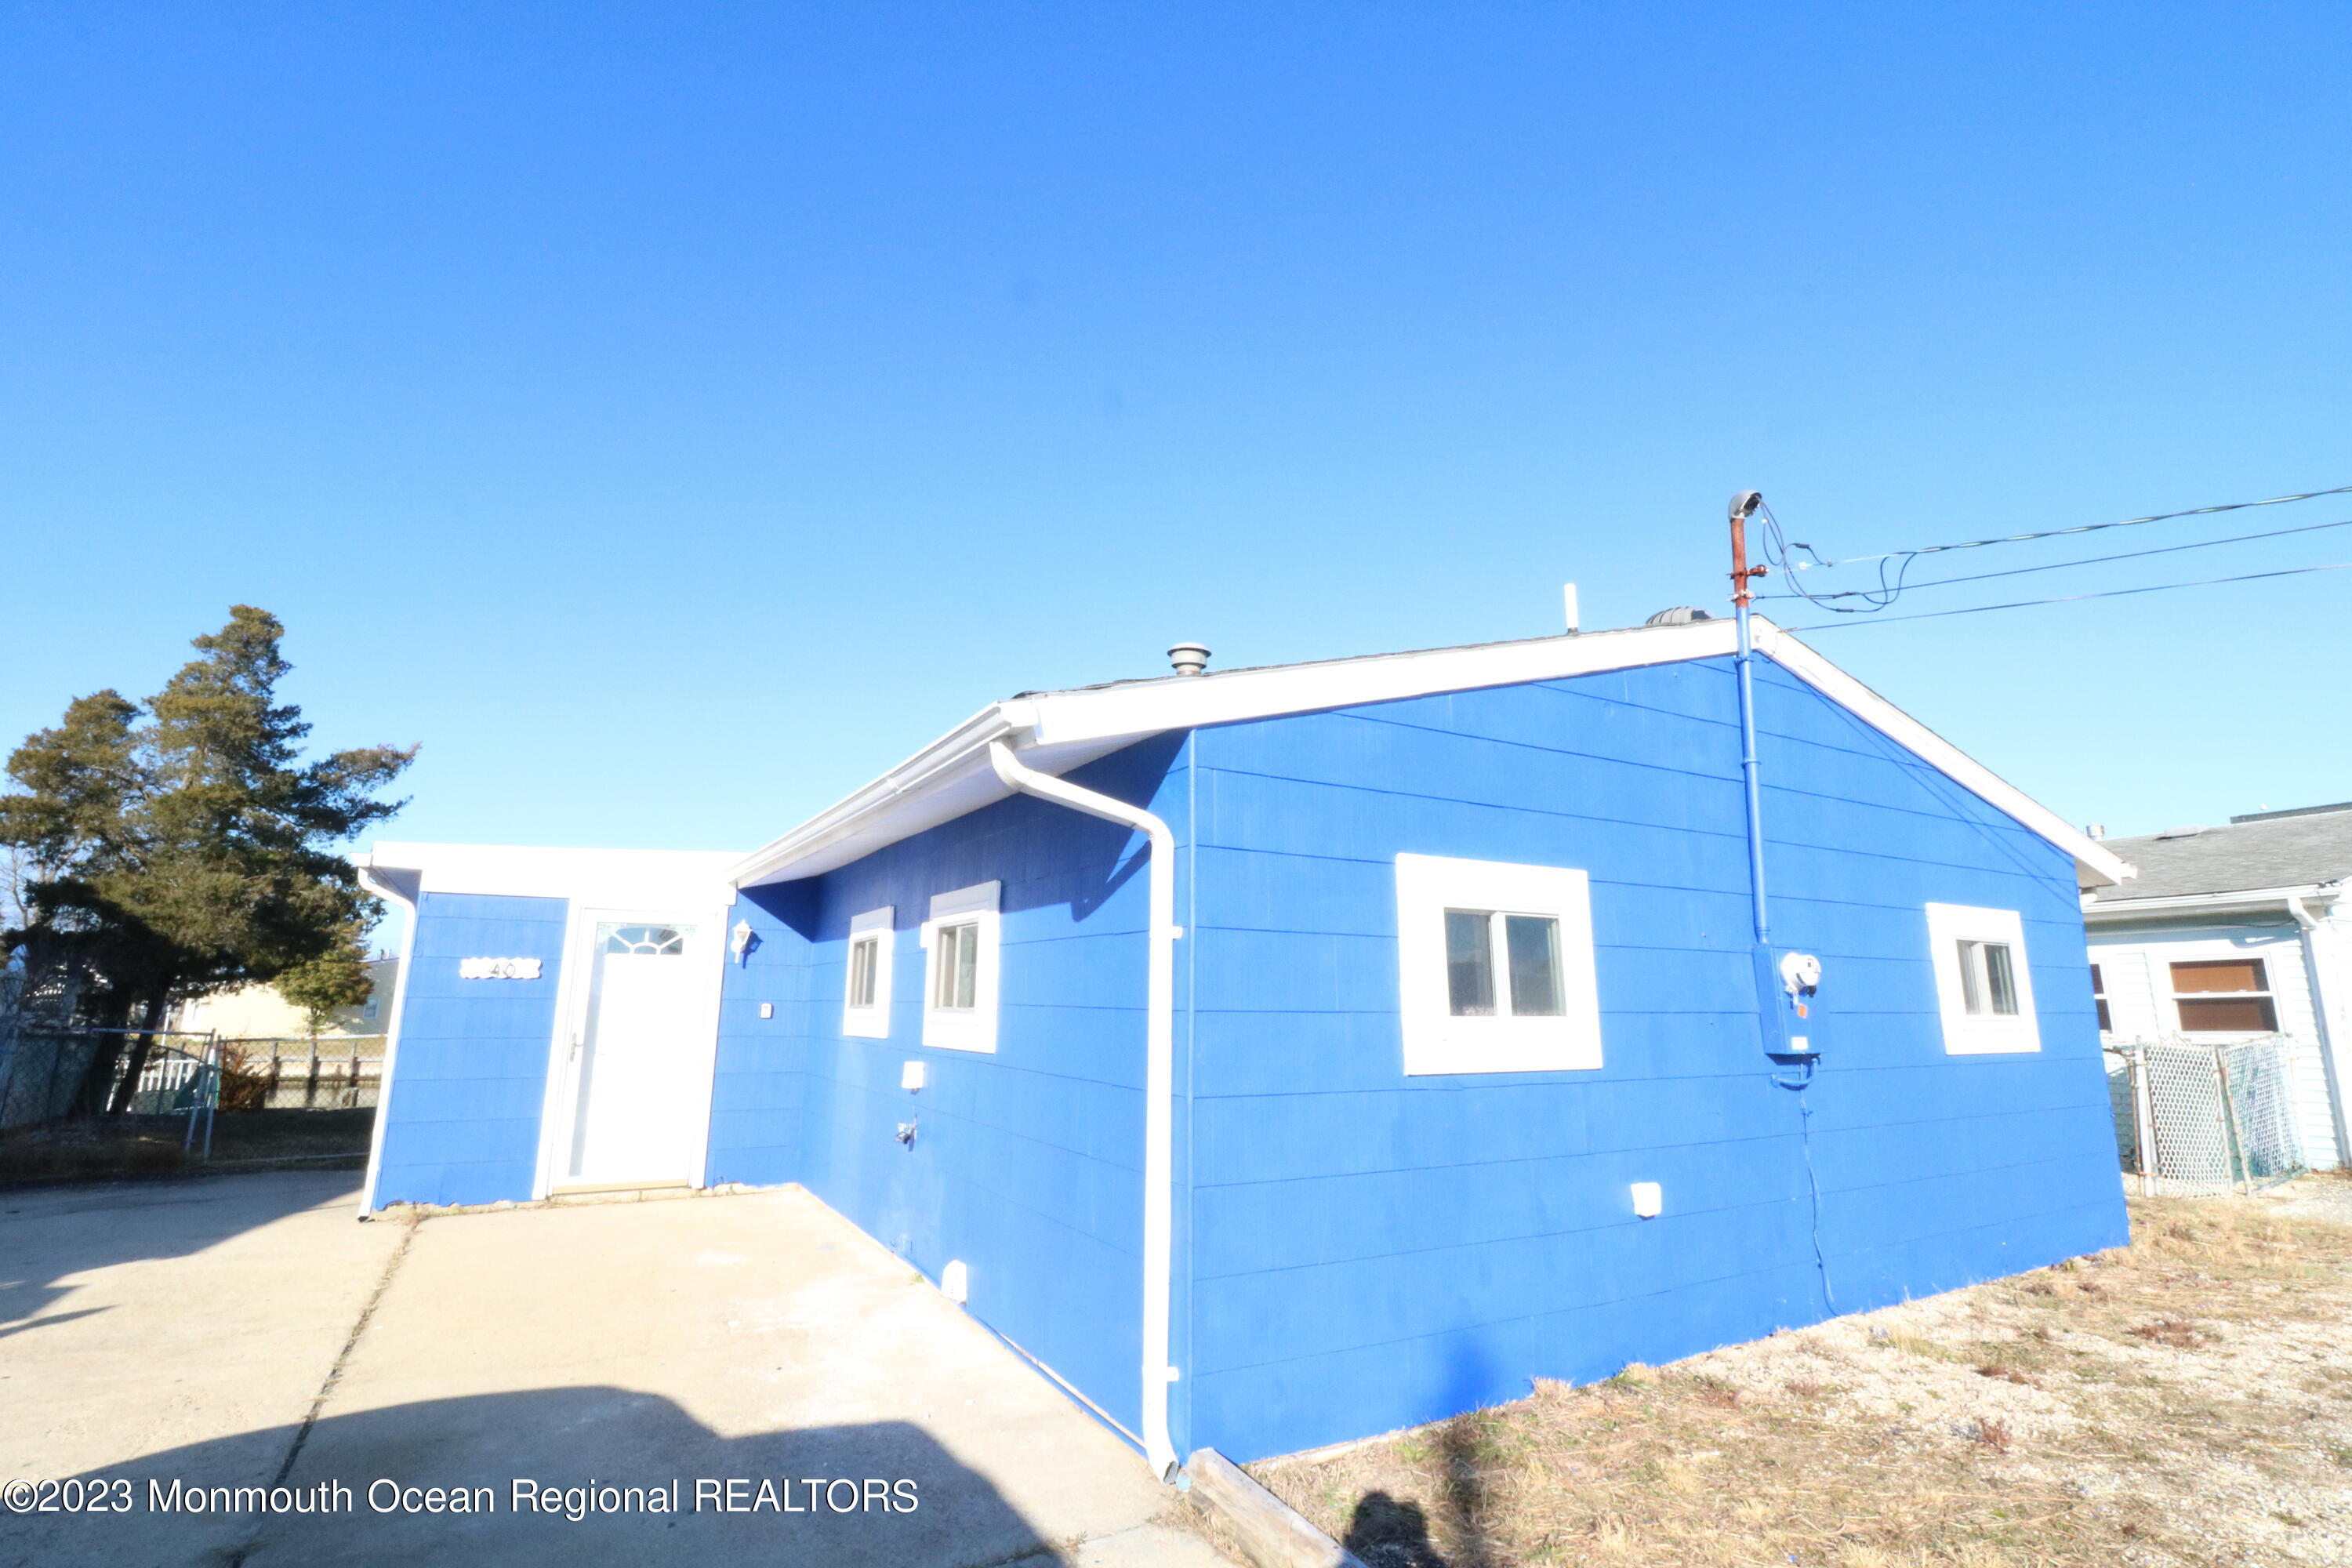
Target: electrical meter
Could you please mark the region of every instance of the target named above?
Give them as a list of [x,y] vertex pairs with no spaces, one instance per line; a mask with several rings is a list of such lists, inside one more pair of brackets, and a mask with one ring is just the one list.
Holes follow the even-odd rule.
[[1815,1054],[1814,1032],[1817,1026],[1818,995],[1823,973],[1821,960],[1811,952],[1760,947],[1756,952],[1757,986],[1764,1049],[1773,1056],[1810,1056]]
[[1781,954],[1779,968],[1784,989],[1793,998],[1798,999],[1798,1011],[1801,1016],[1807,1012],[1801,998],[1810,997],[1819,987],[1822,968],[1818,958],[1809,953],[1788,952]]

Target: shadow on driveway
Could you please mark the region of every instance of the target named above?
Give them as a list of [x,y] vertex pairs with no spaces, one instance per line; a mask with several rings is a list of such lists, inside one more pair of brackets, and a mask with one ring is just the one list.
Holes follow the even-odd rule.
[[[512,1565],[809,1563],[943,1568],[1011,1563],[1048,1552],[1048,1544],[992,1486],[911,1423],[886,1422],[730,1436],[712,1431],[664,1397],[593,1385],[423,1402],[320,1419],[309,1431],[285,1427],[149,1454],[84,1481],[130,1481],[129,1514],[34,1515],[10,1521],[11,1562],[103,1565],[177,1563],[265,1567],[354,1563]],[[251,1471],[254,1450],[299,1454],[276,1482],[278,1513],[260,1510],[273,1479]],[[431,1487],[459,1494],[470,1511],[427,1511]],[[151,1508],[178,1482],[184,1512]],[[517,1500],[545,1498],[549,1511]]]
[[24,1332],[92,1313],[89,1310],[41,1315],[73,1289],[61,1281],[123,1264],[197,1255],[245,1233],[328,1205],[357,1204],[357,1180],[349,1173],[282,1173],[210,1177],[173,1183],[103,1183],[0,1191],[0,1333]]

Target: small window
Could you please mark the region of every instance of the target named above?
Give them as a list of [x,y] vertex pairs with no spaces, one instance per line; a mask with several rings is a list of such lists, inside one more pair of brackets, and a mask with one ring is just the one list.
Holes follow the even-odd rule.
[[871,1008],[876,1003],[876,970],[878,961],[879,937],[873,934],[853,940],[850,950],[850,962],[846,1005],[854,1008]]
[[851,922],[845,966],[843,1034],[855,1037],[885,1039],[888,1035],[895,909],[887,906],[856,916]]
[[[1449,1007],[1452,1016],[1559,1017],[1562,1012],[1559,952],[1559,921],[1554,917],[1505,913],[1501,911],[1448,910],[1445,913],[1448,961]],[[1497,994],[1496,953],[1503,954],[1507,983]]]
[[2040,1043],[2021,920],[2018,911],[1931,903],[1926,909],[1930,958],[1945,1050],[1952,1055],[2039,1051]]
[[608,928],[604,951],[607,953],[622,953],[650,956],[679,956],[684,953],[683,934],[676,926],[625,925]]
[[1597,1068],[1601,1065],[1600,1021],[1594,979],[1588,879],[1581,870],[1401,854],[1397,860],[1401,1017],[1407,1074],[1551,1070]]
[[979,940],[979,928],[976,921],[940,926],[934,933],[940,954],[935,967],[934,1008],[968,1012],[975,1008]]
[[2184,1033],[2276,1033],[2277,1027],[2275,1006],[2263,960],[2234,959],[2221,961],[2174,963],[2169,965],[2180,1027]]
[[963,1050],[993,1051],[996,1047],[996,1005],[999,963],[999,909],[1001,884],[994,881],[935,896],[921,938],[928,955],[923,1044]]
[[2090,968],[2091,984],[2098,1027],[2102,1033],[2111,1033],[2113,1028],[2108,999],[2105,989],[2102,967],[2094,963]]
[[2011,952],[2009,944],[1962,939],[1957,942],[1965,1011],[1971,1016],[2015,1016],[2018,1011]]

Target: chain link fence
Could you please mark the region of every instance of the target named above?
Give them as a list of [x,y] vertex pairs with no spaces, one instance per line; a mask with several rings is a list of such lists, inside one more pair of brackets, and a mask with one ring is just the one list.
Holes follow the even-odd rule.
[[[109,1107],[121,1089],[135,1041],[144,1037],[149,1047],[137,1080],[122,1104],[126,1117],[184,1117],[184,1147],[194,1148],[200,1132],[208,1148],[212,1116],[220,1100],[219,1046],[212,1034],[156,1030],[19,1027],[8,1036],[0,1057],[0,1131],[43,1127]],[[101,1071],[101,1057],[114,1057],[111,1074]]]
[[86,1031],[19,1027],[0,1040],[0,1131],[45,1123],[74,1112],[102,1041]]
[[371,1110],[379,1103],[386,1040],[384,1036],[320,1037],[239,1037],[221,1040],[223,1110]]
[[2288,1040],[2275,1036],[2231,1045],[2202,1045],[2173,1040],[2106,1047],[2109,1084],[2122,1169],[2139,1177],[2142,1194],[2196,1196],[2262,1190],[2307,1172],[2300,1144]]

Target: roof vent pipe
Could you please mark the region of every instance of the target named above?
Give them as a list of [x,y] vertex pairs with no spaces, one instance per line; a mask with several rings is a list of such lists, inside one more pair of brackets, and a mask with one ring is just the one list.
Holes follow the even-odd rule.
[[1571,582],[1563,585],[1563,593],[1565,615],[1565,630],[1570,635],[1579,634],[1580,627],[1580,618],[1577,585]]
[[1204,673],[1212,651],[1199,644],[1182,643],[1171,647],[1167,653],[1176,675],[1182,676],[1199,676]]

